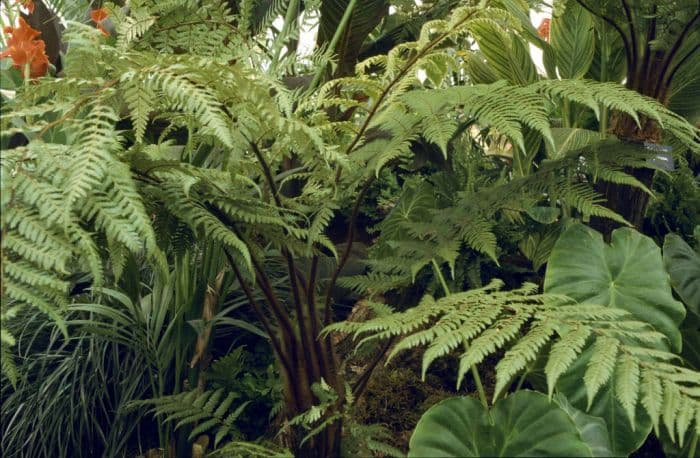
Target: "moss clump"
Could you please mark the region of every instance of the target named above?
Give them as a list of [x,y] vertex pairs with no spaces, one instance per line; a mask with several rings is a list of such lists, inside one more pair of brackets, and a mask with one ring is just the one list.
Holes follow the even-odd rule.
[[[381,366],[376,369],[363,395],[358,401],[354,410],[354,417],[358,422],[366,424],[382,424],[391,431],[393,438],[391,445],[406,451],[411,434],[422,414],[431,406],[441,400],[455,395],[453,377],[446,377],[436,374],[433,370],[422,382],[420,370],[421,352],[407,352],[406,356],[400,356],[388,366]],[[452,366],[451,370],[453,375],[457,366]]]

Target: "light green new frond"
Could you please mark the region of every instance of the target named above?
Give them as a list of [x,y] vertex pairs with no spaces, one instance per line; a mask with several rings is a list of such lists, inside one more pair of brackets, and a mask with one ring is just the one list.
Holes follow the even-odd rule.
[[656,434],[660,433],[658,428],[663,402],[663,389],[661,381],[653,371],[647,369],[642,372],[642,383],[641,381],[642,396],[641,401],[650,417]]
[[552,396],[555,385],[560,376],[569,368],[576,358],[581,352],[592,330],[589,326],[579,326],[578,327],[565,333],[561,336],[560,340],[554,343],[550,351],[549,358],[545,367],[545,373],[547,377],[547,383],[550,397]]
[[148,123],[150,114],[153,110],[156,99],[156,96],[151,87],[138,77],[134,77],[127,80],[122,86],[124,93],[124,99],[129,108],[129,113],[133,124],[136,142],[139,143],[143,141],[143,137]]
[[672,439],[675,438],[675,423],[677,411],[680,409],[681,399],[679,388],[677,385],[668,381],[664,383],[663,411],[662,412],[664,424]]
[[638,401],[639,391],[640,368],[637,360],[629,355],[623,354],[621,358],[619,366],[615,373],[616,377],[615,384],[615,391],[617,398],[627,414],[633,429],[635,426],[635,416],[636,406]]
[[588,86],[582,80],[567,80],[563,81],[557,80],[543,80],[531,85],[536,89],[540,90],[551,97],[561,97],[580,104],[587,107],[593,111],[598,119],[600,115],[598,101],[594,94],[590,91]]
[[613,220],[626,225],[630,225],[623,217],[613,211],[602,205],[604,199],[595,190],[585,183],[566,183],[558,189],[551,188],[553,195],[556,195],[573,207],[577,209],[585,216],[596,216]]
[[496,366],[496,385],[494,391],[494,399],[498,398],[501,393],[508,385],[514,376],[522,371],[528,364],[536,359],[539,352],[545,344],[549,342],[550,338],[555,331],[554,326],[546,322],[539,322],[532,326],[528,333],[511,348],[506,353]]
[[119,242],[125,246],[131,251],[137,253],[143,250],[143,244],[139,235],[124,217],[120,214],[114,211],[113,202],[105,195],[96,193],[82,210],[83,216],[87,219],[94,219],[96,227],[104,231],[108,238]]
[[588,399],[588,409],[591,406],[595,396],[599,390],[610,378],[614,370],[619,347],[619,340],[611,338],[601,337],[595,340],[593,347],[593,354],[588,364],[583,380],[586,388]]
[[67,273],[67,265],[73,254],[74,249],[58,230],[44,224],[44,221],[36,211],[18,206],[5,215],[5,223],[8,231],[2,241],[4,250],[6,247],[45,270],[54,270],[60,273]]
[[693,421],[696,409],[700,408],[700,405],[693,405],[693,403],[685,402],[680,406],[676,415],[675,427],[677,432],[680,447],[684,448],[684,441],[686,433],[689,429]]
[[445,158],[447,158],[448,143],[453,136],[458,126],[456,120],[439,116],[438,115],[423,119],[422,134],[430,142],[439,147]]
[[114,211],[118,211],[121,216],[125,218],[130,226],[139,236],[146,251],[146,254],[156,261],[160,254],[150,217],[146,210],[143,200],[137,189],[132,173],[128,166],[120,161],[111,166],[105,190]]
[[399,135],[392,135],[389,140],[381,140],[372,142],[357,151],[358,158],[361,158],[369,153],[370,161],[370,167],[375,171],[375,175],[378,177],[380,172],[385,165],[390,162],[397,159],[410,157],[411,153],[411,143],[418,137],[417,132],[403,136]]
[[290,219],[280,212],[277,207],[249,198],[236,198],[218,195],[214,195],[210,197],[204,196],[203,200],[214,205],[220,209],[233,219],[248,224],[255,224],[276,226],[284,228],[289,226],[291,223]]
[[[0,357],[1,375],[6,377],[15,388],[20,377],[20,374],[13,356],[12,350],[12,346],[3,339],[3,345],[0,345]],[[4,329],[0,330],[4,335],[9,333]]]
[[458,372],[457,386],[460,386],[464,376],[470,368],[482,362],[484,358],[502,348],[507,343],[518,335],[523,325],[527,322],[530,317],[527,313],[517,313],[517,314],[499,321],[496,326],[485,330],[481,335],[472,341],[466,351],[461,357]]
[[513,377],[522,372],[544,349],[547,359],[544,370],[550,395],[556,387],[558,379],[571,368],[588,343],[592,343],[590,359],[582,380],[590,403],[605,383],[614,383],[616,395],[630,420],[634,420],[637,407],[640,402],[651,418],[657,430],[660,419],[673,437],[685,432],[692,426],[700,400],[700,373],[671,363],[679,356],[669,352],[647,347],[660,343],[659,336],[646,336],[648,325],[630,318],[629,312],[599,305],[574,303],[570,299],[556,295],[539,295],[535,285],[525,285],[517,290],[499,291],[503,284],[496,282],[487,287],[445,296],[436,301],[428,296],[417,306],[404,312],[393,312],[361,323],[337,323],[332,330],[352,330],[363,341],[400,337],[390,354],[391,358],[407,348],[426,347],[423,357],[423,374],[434,360],[455,350],[460,346],[464,347],[458,371],[458,385],[470,368],[502,349],[506,350],[497,367],[495,398],[506,390]]
[[[204,3],[188,1],[160,1],[130,14],[131,20],[125,21],[118,27],[119,35],[118,45],[127,42],[127,34],[132,37],[132,45],[137,48],[143,41],[162,53],[186,52],[192,55],[213,57],[232,56],[241,41],[237,33],[243,32],[232,26],[234,19],[228,8],[227,2],[218,0]],[[157,23],[151,24],[155,17]]]
[[700,152],[700,147],[697,141],[700,136],[700,130],[689,123],[683,118],[672,112],[653,99],[644,96],[634,91],[628,90],[616,83],[590,81],[586,80],[544,80],[533,84],[531,87],[546,94],[570,100],[586,106],[599,116],[599,105],[627,114],[639,124],[640,120],[639,116],[643,115],[657,121],[667,134],[674,138],[686,148],[697,153]]
[[496,250],[497,246],[497,238],[493,231],[494,227],[494,223],[475,212],[469,220],[464,220],[458,230],[457,237],[466,243],[470,247],[488,256],[496,262],[497,262]]
[[24,260],[16,261],[12,261],[8,259],[3,259],[4,274],[28,285],[33,285],[41,288],[45,288],[44,293],[49,294],[51,298],[59,302],[67,290],[69,284],[65,281],[53,276],[46,275],[46,271],[38,267],[32,263]]
[[[355,337],[363,333],[377,333],[371,339],[379,339],[406,334],[414,331],[430,323],[433,318],[441,313],[443,307],[439,307],[434,298],[429,295],[425,295],[421,300],[417,306],[401,314],[394,314],[377,318],[366,322],[355,332]],[[361,345],[369,338],[364,338],[357,346]]]
[[4,287],[4,293],[10,298],[22,303],[30,304],[51,318],[62,332],[67,336],[67,329],[64,321],[61,315],[61,311],[56,304],[42,295],[40,290],[30,289],[24,284],[19,282],[8,281]]
[[337,258],[338,256],[335,246],[327,237],[324,232],[326,228],[335,214],[336,208],[332,205],[324,205],[315,214],[309,228],[307,242],[309,246],[313,245],[315,243],[328,248],[333,255]]
[[[458,309],[442,318],[431,329],[425,330],[426,334],[431,331],[434,335],[430,336],[430,344],[424,354],[422,365],[422,377],[424,378],[430,365],[436,359],[445,355],[468,342],[492,324],[501,311],[501,308],[493,304],[487,306],[471,303],[467,305],[458,305]],[[407,340],[413,339],[415,335],[403,340],[397,348]]]
[[[150,14],[145,8],[135,8],[131,10],[129,15],[122,18],[122,20],[117,22],[117,47],[121,49],[126,49],[135,41],[141,37],[154,25],[156,18]],[[116,10],[109,16],[115,16]]]
[[[53,183],[46,175],[27,171],[27,174],[19,174],[12,179],[12,185],[15,190],[15,195],[18,200],[22,200],[28,207],[37,212],[42,221],[41,226],[45,223],[48,225],[59,222],[65,210],[63,200],[64,196],[61,188]],[[6,217],[11,218],[14,212],[10,212]],[[17,226],[21,230],[22,225]]]
[[360,294],[381,292],[393,289],[408,284],[411,280],[405,275],[394,275],[377,272],[371,272],[365,275],[361,275],[345,277],[341,277],[338,281],[339,285],[352,290]]
[[77,202],[85,198],[92,189],[100,188],[109,167],[114,161],[113,155],[120,147],[114,127],[118,119],[117,115],[111,107],[95,103],[91,108],[86,117],[81,121],[79,135],[75,145],[75,153],[70,165],[70,169],[64,189],[65,202],[63,219],[67,221],[71,218],[69,214]]
[[177,217],[188,224],[193,231],[213,240],[215,240],[239,252],[246,262],[247,266],[251,266],[250,254],[246,245],[232,230],[227,227],[217,218],[204,208],[201,204],[184,193],[179,183],[168,183],[165,187],[165,203],[168,209]]
[[613,168],[601,168],[597,174],[597,178],[610,183],[621,184],[641,189],[652,197],[653,195],[652,191],[644,184],[631,174],[626,173],[622,170],[618,170]]
[[176,66],[162,68],[156,67],[151,69],[144,77],[142,81],[148,81],[154,85],[154,89],[163,93],[174,109],[183,111],[194,116],[205,130],[211,131],[224,145],[230,148],[234,148],[234,141],[231,135],[232,127],[230,121],[225,114],[219,101],[208,91],[193,82],[180,72],[189,70]]

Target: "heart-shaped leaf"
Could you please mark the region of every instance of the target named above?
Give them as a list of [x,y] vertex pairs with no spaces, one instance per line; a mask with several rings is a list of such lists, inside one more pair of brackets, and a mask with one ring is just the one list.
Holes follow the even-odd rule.
[[700,314],[700,254],[692,248],[679,236],[675,234],[668,234],[664,240],[663,253],[663,258],[666,269],[670,276],[672,286],[686,305],[696,314]]
[[410,440],[408,457],[446,457],[497,456],[501,457],[538,456],[564,457],[571,456],[594,456],[589,445],[584,442],[576,425],[570,416],[556,404],[540,393],[529,391],[520,391],[496,402],[492,409],[486,409],[477,399],[466,397],[450,398],[430,408],[421,418]]
[[[684,317],[685,309],[672,295],[668,276],[664,269],[659,247],[649,238],[629,228],[618,229],[612,233],[610,245],[605,244],[600,233],[577,223],[566,230],[557,242],[549,259],[545,281],[545,292],[565,294],[581,302],[620,308],[629,312],[637,319],[649,324],[668,338],[669,346],[678,351],[681,346],[680,324]],[[609,429],[613,452],[617,455],[627,455],[642,445],[651,428],[651,421],[644,409],[617,387],[629,385],[627,377],[638,381],[638,371],[633,367],[615,367],[605,372],[602,387],[594,399],[589,399],[587,387],[596,371],[590,368],[589,363],[594,356],[599,360],[604,354],[604,349],[588,346],[574,364],[558,381],[557,389],[564,394],[574,406],[604,419]],[[581,383],[588,376],[587,383]]]
[[621,368],[615,368],[611,376],[612,381],[603,386],[596,396],[589,410],[587,408],[589,401],[586,387],[582,380],[594,350],[589,347],[581,354],[573,365],[557,382],[557,392],[564,394],[573,406],[581,410],[586,409],[588,414],[603,419],[608,429],[611,451],[611,456],[626,456],[641,446],[650,432],[653,424],[641,404],[635,406],[632,423],[628,412],[619,401],[620,394],[616,380],[620,376]]
[[648,323],[667,337],[673,350],[681,351],[681,337],[679,326],[685,315],[685,307],[673,298],[668,277],[663,264],[660,250],[653,240],[629,228],[616,229],[612,234],[610,244],[605,244],[600,233],[581,224],[574,224],[561,235],[550,256],[544,284],[545,292],[566,295],[580,302],[620,308],[630,312],[636,319]]
[[606,457],[615,456],[612,450],[606,423],[602,418],[587,414],[573,406],[566,397],[561,394],[557,394],[554,399],[561,409],[568,414],[578,429],[581,436],[582,440],[588,444],[594,457]]

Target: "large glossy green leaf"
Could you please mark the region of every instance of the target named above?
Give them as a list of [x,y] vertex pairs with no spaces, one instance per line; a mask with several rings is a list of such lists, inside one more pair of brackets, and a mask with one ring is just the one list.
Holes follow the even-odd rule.
[[586,79],[591,79],[603,82],[612,81],[617,82],[622,81],[626,74],[626,63],[625,48],[619,34],[607,23],[603,21],[599,21],[596,27],[597,29],[595,50],[591,65],[586,75]]
[[637,319],[650,324],[658,331],[666,335],[674,352],[681,350],[681,338],[679,327],[685,316],[685,307],[673,298],[667,273],[664,268],[660,250],[653,240],[630,228],[623,228],[613,231],[609,245],[604,242],[601,234],[581,224],[575,224],[568,228],[557,242],[550,257],[544,284],[545,291],[549,293],[565,294],[580,302],[611,306],[627,310]]
[[591,449],[582,439],[578,428],[570,416],[556,404],[540,393],[529,391],[520,391],[498,401],[489,411],[476,399],[467,397],[450,398],[430,408],[421,418],[410,440],[408,457],[446,457],[497,456],[501,457],[538,456],[564,457],[573,456],[593,456]]
[[592,130],[579,128],[551,128],[554,145],[545,144],[548,157],[553,158],[559,158],[565,156],[568,152],[579,150],[595,143],[601,141],[600,133]]
[[[641,404],[637,405],[634,416],[634,425],[631,421],[627,412],[617,398],[617,388],[614,382],[608,382],[599,392],[587,413],[603,419],[608,429],[611,451],[613,456],[626,456],[641,446],[650,432],[653,424]],[[557,392],[564,394],[574,407],[585,411],[588,406],[587,390],[582,380],[593,352],[590,346],[582,352],[574,364],[557,382]],[[619,368],[615,368],[611,376],[611,380],[617,380]]]
[[681,331],[683,339],[683,349],[681,354],[686,364],[696,370],[700,370],[700,316],[699,316],[689,311],[681,327]]
[[671,97],[670,108],[674,111],[687,119],[691,123],[695,125],[700,124],[700,76],[698,76],[688,84],[679,90]]
[[593,58],[595,47],[594,39],[593,20],[590,14],[575,2],[566,2],[566,9],[562,12],[555,10],[551,25],[551,45],[553,49],[560,78],[569,79],[575,79],[583,77],[589,69]]
[[689,245],[679,236],[675,234],[668,234],[664,240],[663,251],[663,258],[665,267],[669,274],[673,288],[690,310],[697,314],[700,314],[700,254]]
[[486,58],[490,67],[499,77],[517,85],[523,85],[534,82],[538,79],[537,71],[530,55],[528,46],[523,39],[516,35],[505,31],[493,21],[484,20],[482,21],[474,21],[470,30],[477,42],[480,50]]
[[561,394],[557,394],[554,399],[561,409],[568,414],[576,426],[582,439],[590,447],[593,457],[609,457],[614,455],[611,445],[606,423],[602,418],[587,414],[573,406],[566,397]]
[[[373,30],[381,21],[387,13],[389,4],[388,0],[357,0],[347,25],[342,31],[342,35],[335,50],[338,65],[336,75],[344,75],[352,74],[363,44]],[[329,43],[339,27],[342,18],[351,0],[322,0],[320,10],[321,16],[319,24],[317,43],[321,45]]]
[[[685,309],[672,295],[668,276],[664,269],[660,250],[653,240],[629,228],[618,229],[612,233],[610,245],[604,243],[601,234],[581,224],[575,224],[567,229],[556,243],[549,260],[545,281],[545,292],[564,294],[584,303],[590,303],[625,309],[637,319],[646,322],[668,337],[669,346],[678,351],[681,346],[681,336],[679,326],[684,317]],[[615,382],[622,368],[615,368],[610,379],[595,397],[588,411],[592,415],[603,418],[609,429],[612,448],[615,455],[627,455],[642,445],[651,429],[651,421],[641,406],[637,405],[636,412],[628,414],[619,401]],[[565,395],[576,408],[587,409],[589,403],[586,388],[582,380],[593,352],[589,346],[557,384],[557,389]]]

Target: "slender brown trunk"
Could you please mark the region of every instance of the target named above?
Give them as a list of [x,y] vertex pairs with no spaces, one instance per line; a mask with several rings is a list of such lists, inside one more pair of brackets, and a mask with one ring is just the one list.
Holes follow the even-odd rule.
[[[285,408],[284,418],[291,419],[305,412],[319,402],[311,389],[311,384],[321,381],[317,380],[309,383],[308,367],[310,355],[305,355],[304,359],[299,355],[295,355],[293,373],[288,375],[282,366],[281,370],[284,386],[283,391]],[[302,444],[302,442],[308,431],[301,428],[290,428],[284,439],[285,445],[294,451],[295,456],[299,458],[334,457],[340,456],[340,446],[342,431],[342,421],[336,421],[321,432]],[[340,374],[327,372],[321,376],[335,389]],[[342,409],[342,403],[339,402],[335,409]],[[304,351],[299,343],[296,347],[299,351]],[[303,360],[306,364],[300,364]]]
[[[257,284],[268,301],[268,310],[263,309],[255,297],[250,283],[243,275],[229,252],[225,250],[226,257],[252,307],[269,336],[278,369],[282,380],[284,409],[281,418],[289,420],[307,411],[319,402],[310,387],[322,378],[338,392],[339,400],[334,411],[342,409],[343,402],[342,377],[337,370],[337,362],[333,345],[325,346],[315,331],[302,340],[303,331],[308,328],[319,329],[320,311],[316,310],[315,298],[316,268],[312,266],[308,287],[306,287],[307,317],[302,313],[296,320],[291,320],[286,309],[274,291],[260,261],[253,257],[252,261],[256,270]],[[301,444],[307,432],[301,428],[288,428],[282,438],[284,445],[292,450],[297,457],[333,457],[340,456],[340,445],[342,430],[342,421],[336,421],[316,436]],[[268,317],[269,311],[277,322],[275,327]],[[301,321],[306,319],[315,323],[311,326],[307,326]],[[302,299],[301,295],[295,298],[298,307]],[[312,347],[320,351],[309,352]]]

